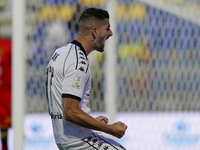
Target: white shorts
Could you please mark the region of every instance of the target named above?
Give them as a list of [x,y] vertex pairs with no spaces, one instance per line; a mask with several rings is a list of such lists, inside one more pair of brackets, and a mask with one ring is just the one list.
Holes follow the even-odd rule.
[[109,138],[107,138],[103,136],[96,133],[92,133],[91,135],[82,139],[81,140],[71,144],[57,144],[59,150],[127,150],[117,142]]

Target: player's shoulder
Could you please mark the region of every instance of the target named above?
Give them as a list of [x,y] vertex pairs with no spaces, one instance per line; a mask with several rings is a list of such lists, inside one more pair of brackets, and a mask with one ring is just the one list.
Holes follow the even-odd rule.
[[[85,73],[87,73],[89,66],[89,62],[85,51],[81,44],[82,43],[77,42],[79,41],[73,40],[75,41],[72,41],[70,46],[72,46],[72,54],[74,57],[75,69]],[[72,58],[71,56],[70,58]]]
[[69,43],[69,44],[63,46],[56,49],[53,54],[51,58],[51,59],[55,57],[59,56],[59,59],[65,59],[69,57],[69,54],[71,58],[73,54],[74,56],[72,48],[72,44]]
[[65,53],[71,50],[71,44],[70,43],[68,44],[63,46],[56,49],[55,52],[61,53]]
[[88,69],[89,65],[88,57],[87,59],[86,53],[81,44],[76,41],[72,41],[72,42],[64,46],[57,49],[56,50],[54,54],[55,56],[60,55],[62,55],[62,58],[64,62],[65,66],[73,66],[71,65],[75,66],[75,70],[79,70],[86,73]]
[[70,58],[74,57],[72,56],[76,57],[74,59],[77,63],[77,61],[81,61],[84,62],[82,61],[88,62],[88,57],[87,59],[86,53],[81,44],[77,42],[75,40],[70,43],[66,45],[67,46],[62,48],[64,49],[68,49]]
[[82,55],[83,58],[84,56],[84,52],[83,51],[79,51],[81,50],[77,45],[72,43],[68,43],[68,44],[59,48],[57,48],[55,52],[63,54],[67,54],[73,56],[71,55],[77,56]]

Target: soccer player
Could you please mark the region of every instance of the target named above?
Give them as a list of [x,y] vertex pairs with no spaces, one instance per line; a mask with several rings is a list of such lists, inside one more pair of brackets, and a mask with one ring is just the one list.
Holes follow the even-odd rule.
[[2,150],[8,150],[7,135],[8,137],[8,130],[11,126],[11,40],[9,39],[5,39],[1,38],[0,41],[0,124],[1,134]]
[[87,8],[82,14],[79,19],[78,28],[79,28],[78,35],[74,41],[56,50],[52,56],[47,67],[46,90],[48,106],[49,106],[49,111],[52,121],[53,129],[55,140],[59,150],[124,150],[125,148],[115,141],[101,135],[99,131],[107,133],[119,138],[123,137],[127,128],[125,124],[121,122],[117,122],[113,124],[108,124],[108,118],[101,116],[94,118],[89,115],[90,109],[88,106],[91,86],[91,75],[89,62],[87,56],[91,52],[95,50],[100,52],[104,52],[104,42],[113,34],[110,28],[109,15],[107,11],[96,8]]

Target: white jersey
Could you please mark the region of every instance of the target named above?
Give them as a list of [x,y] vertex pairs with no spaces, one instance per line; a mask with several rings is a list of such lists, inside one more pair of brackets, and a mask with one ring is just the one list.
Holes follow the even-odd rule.
[[63,98],[73,98],[80,101],[79,108],[85,112],[89,114],[90,110],[88,106],[91,86],[91,74],[90,69],[89,62],[84,49],[78,41],[75,40],[67,45],[57,49],[52,56],[47,67],[46,89],[47,99],[48,104],[52,121],[54,135],[56,143],[63,144],[72,143],[91,134],[92,130],[84,128],[75,124],[64,119],[63,110]]

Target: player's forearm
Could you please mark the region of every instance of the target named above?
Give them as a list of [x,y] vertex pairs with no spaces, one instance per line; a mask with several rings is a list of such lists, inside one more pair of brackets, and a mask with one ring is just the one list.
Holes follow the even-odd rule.
[[77,110],[68,110],[65,114],[65,119],[76,124],[81,126],[87,128],[94,130],[102,131],[106,133],[109,133],[110,135],[111,130],[111,126],[107,124],[103,123],[100,122],[96,120],[91,116],[86,113],[80,109],[75,109]]

